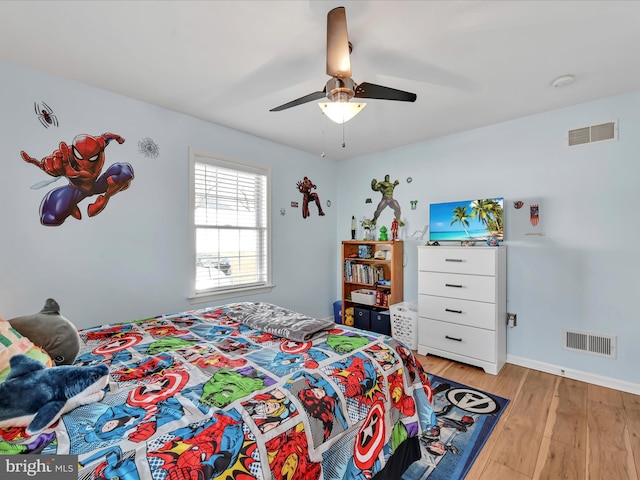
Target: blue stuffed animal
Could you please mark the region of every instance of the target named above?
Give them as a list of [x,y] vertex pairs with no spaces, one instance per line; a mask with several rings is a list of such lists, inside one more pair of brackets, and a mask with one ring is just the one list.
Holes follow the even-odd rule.
[[102,364],[94,366],[61,366],[49,368],[25,355],[19,354],[10,358],[10,372],[5,382],[0,384],[0,428],[11,427],[27,427],[26,433],[32,435],[41,431],[53,424],[64,414],[80,406],[100,401],[104,396],[109,377],[109,368]]

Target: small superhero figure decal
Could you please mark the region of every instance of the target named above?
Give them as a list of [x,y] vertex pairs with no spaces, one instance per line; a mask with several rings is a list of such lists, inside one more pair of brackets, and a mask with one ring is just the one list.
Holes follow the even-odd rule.
[[43,101],[41,106],[36,102],[34,102],[34,109],[39,121],[45,128],[49,128],[49,126],[54,126],[58,127],[58,120],[52,109]]
[[36,166],[53,177],[65,177],[69,180],[67,185],[54,189],[47,193],[40,206],[40,221],[45,226],[59,226],[70,216],[79,220],[83,217],[77,204],[87,197],[98,195],[95,201],[88,205],[87,212],[90,217],[97,215],[105,208],[110,198],[117,193],[128,188],[134,176],[133,167],[128,163],[114,163],[102,174],[102,169],[105,163],[105,149],[113,139],[120,145],[126,140],[117,134],[105,133],[96,137],[86,134],[77,135],[71,145],[60,141],[59,148],[50,155],[38,160],[21,151],[23,160]]
[[303,218],[307,218],[309,215],[309,202],[313,201],[317,204],[318,212],[319,216],[324,216],[325,214],[322,209],[321,203],[318,195],[316,192],[312,192],[312,190],[317,188],[309,178],[305,176],[303,180],[297,182],[297,187],[299,191],[303,194],[303,203],[302,212]]

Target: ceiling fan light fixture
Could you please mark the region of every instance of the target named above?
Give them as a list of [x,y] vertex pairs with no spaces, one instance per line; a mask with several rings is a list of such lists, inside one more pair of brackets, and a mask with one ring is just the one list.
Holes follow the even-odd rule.
[[366,105],[366,103],[353,103],[346,101],[338,101],[336,102],[322,102],[318,104],[322,111],[329,119],[338,124],[342,124],[348,121],[357,115]]

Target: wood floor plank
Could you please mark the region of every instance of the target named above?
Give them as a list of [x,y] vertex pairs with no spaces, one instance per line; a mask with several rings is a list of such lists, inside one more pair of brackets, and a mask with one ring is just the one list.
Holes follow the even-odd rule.
[[[537,451],[541,443],[554,389],[555,380],[553,376],[542,372],[530,371],[517,397],[517,401],[512,405],[508,423],[504,427],[502,433],[491,454],[491,460],[508,467],[532,478],[535,469],[537,458]],[[536,449],[535,455],[530,451],[533,445]]]
[[478,480],[528,480],[532,478],[522,474],[521,473],[506,466],[495,462],[490,461],[482,473],[478,478]]
[[453,362],[446,371],[446,378],[453,380],[460,383],[464,383],[463,380],[467,375],[470,370],[478,368],[466,364],[457,362]]
[[629,393],[625,392],[621,392],[622,399],[625,410],[629,411],[633,411],[640,412],[640,395],[636,395]]
[[460,383],[482,390],[489,392],[493,392],[493,386],[498,377],[493,375],[487,375],[480,367],[469,367],[460,378]]
[[529,370],[523,367],[511,364],[506,364],[501,370],[498,376],[493,383],[490,392],[497,395],[511,400],[515,399],[526,380]]
[[555,412],[553,430],[550,435],[552,443],[562,442],[570,446],[584,451],[586,447],[587,417],[587,384],[583,382],[562,377],[559,377],[558,386],[556,392],[556,396],[559,400]]
[[624,406],[622,398],[622,392],[612,389],[596,385],[588,384],[588,397],[590,401],[601,403],[614,406],[619,408],[623,408]]
[[[577,448],[561,442],[549,442],[549,451],[543,459],[541,472],[533,477],[542,480],[586,480],[586,453],[585,449]],[[599,477],[604,479],[605,477]]]
[[608,403],[589,400],[588,407],[588,424],[589,432],[587,449],[588,455],[588,478],[624,480],[628,479],[633,480],[637,479],[635,466],[629,450],[630,446],[624,439],[629,436],[626,430],[624,410]]
[[625,420],[629,436],[629,441],[631,452],[633,456],[636,473],[636,476],[640,477],[640,396],[624,392],[622,396],[625,414]]
[[415,355],[418,360],[423,366],[428,373],[434,374],[440,376],[446,376],[445,371],[452,366],[452,362],[432,355],[426,356],[415,353]]

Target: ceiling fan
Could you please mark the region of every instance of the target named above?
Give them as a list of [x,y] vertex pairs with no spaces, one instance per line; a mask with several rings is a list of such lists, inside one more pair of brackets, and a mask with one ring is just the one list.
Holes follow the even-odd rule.
[[[366,82],[356,84],[351,77],[350,55],[352,46],[348,39],[345,7],[337,7],[328,12],[327,19],[326,73],[331,77],[327,82],[323,90],[314,92],[274,108],[269,111],[280,111],[325,97],[329,99],[328,106],[333,102],[345,104],[352,98],[363,98],[412,102],[416,100],[416,94]],[[339,124],[349,119],[344,117],[341,121],[331,118]],[[366,104],[349,104],[353,106],[358,105],[362,107]]]

